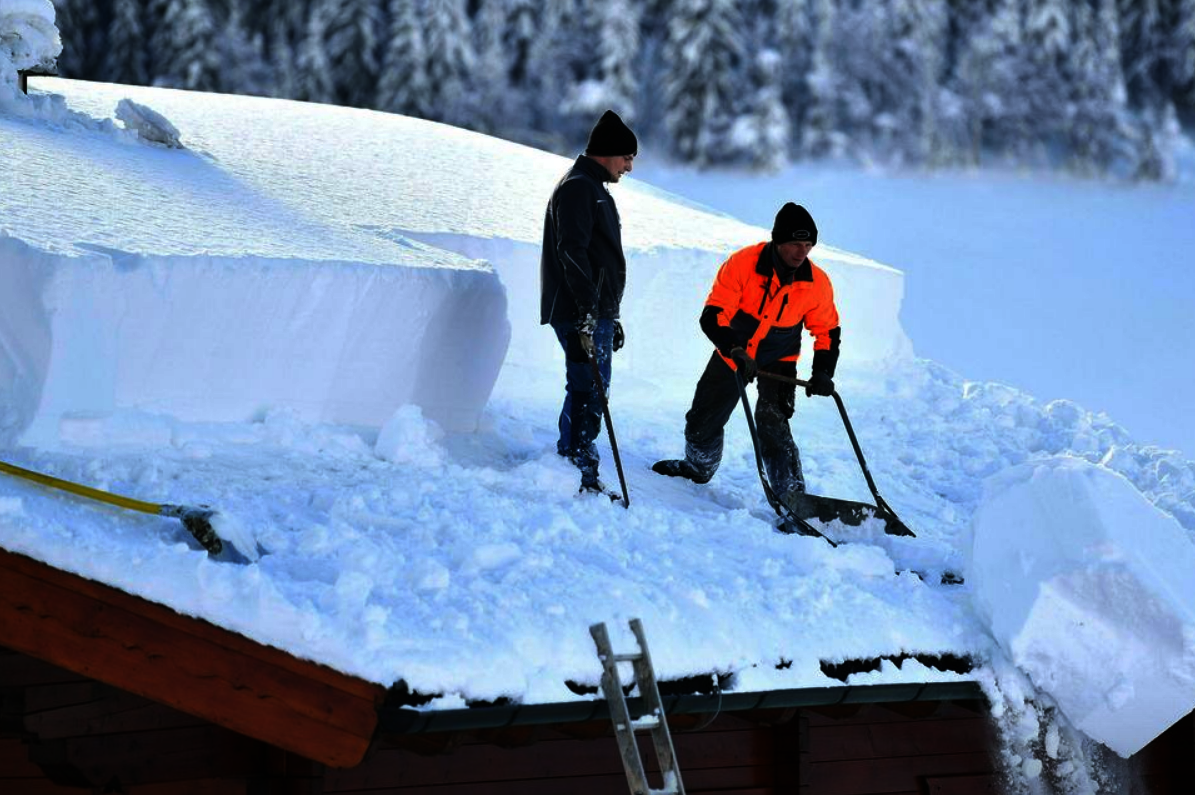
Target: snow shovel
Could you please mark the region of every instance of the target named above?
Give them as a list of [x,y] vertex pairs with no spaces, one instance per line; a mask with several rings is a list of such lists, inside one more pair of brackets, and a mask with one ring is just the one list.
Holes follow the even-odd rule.
[[223,543],[211,526],[211,518],[216,512],[205,507],[191,507],[179,505],[151,503],[107,492],[40,473],[0,461],[0,471],[45,486],[65,491],[85,498],[103,502],[123,508],[149,514],[177,518],[207,552],[212,556],[218,555],[223,549]]
[[[880,519],[884,524],[885,533],[896,536],[915,536],[880,495],[865,461],[861,448],[849,419],[842,399],[836,390],[831,392],[865,479],[875,503],[871,504],[804,493],[792,496],[788,504],[795,514],[805,520],[815,520],[822,523],[838,520],[849,526],[857,526],[869,519]],[[758,376],[802,387],[810,385],[805,381],[760,370]]]

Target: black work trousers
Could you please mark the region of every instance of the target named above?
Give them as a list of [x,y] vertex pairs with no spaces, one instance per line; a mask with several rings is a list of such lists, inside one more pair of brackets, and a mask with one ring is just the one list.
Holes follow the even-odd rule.
[[[686,415],[685,438],[685,459],[706,479],[712,477],[721,463],[725,426],[741,401],[734,371],[715,351],[697,384],[691,408]],[[789,424],[795,408],[795,385],[762,378],[758,380],[758,398],[753,412],[759,438],[760,451],[773,491],[782,496],[794,490],[804,491],[804,482],[798,449],[794,441]],[[774,362],[760,369],[791,378],[796,376],[795,362]]]

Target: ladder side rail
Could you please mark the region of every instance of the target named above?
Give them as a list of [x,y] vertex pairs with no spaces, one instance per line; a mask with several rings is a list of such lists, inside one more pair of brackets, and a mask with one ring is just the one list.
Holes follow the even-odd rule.
[[[657,720],[656,726],[650,731],[661,772],[664,777],[665,789],[660,791],[684,795],[684,788],[662,701],[660,697],[649,650],[641,621],[636,618],[629,622],[640,648],[641,660],[634,663],[641,696],[649,714],[653,715]],[[669,787],[668,777],[671,772],[675,777],[675,790]]]
[[633,795],[649,795],[654,791],[649,787],[646,774],[636,741],[634,727],[625,698],[605,624],[597,624],[590,627],[603,667],[603,672],[600,684],[608,705],[615,731],[616,739],[626,775]]

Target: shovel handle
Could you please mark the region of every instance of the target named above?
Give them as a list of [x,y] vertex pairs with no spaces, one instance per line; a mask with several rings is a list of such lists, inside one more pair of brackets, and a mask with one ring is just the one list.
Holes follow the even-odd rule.
[[[878,507],[891,511],[880,495],[867,465],[860,445],[846,411],[844,402],[835,389],[831,394],[837,406],[846,431],[853,448],[870,491]],[[801,379],[781,375],[760,370],[758,376],[807,388],[811,383]]]
[[104,491],[23,468],[4,462],[0,462],[0,471],[44,486],[69,492],[80,496],[148,514],[160,514],[162,505],[147,502]]

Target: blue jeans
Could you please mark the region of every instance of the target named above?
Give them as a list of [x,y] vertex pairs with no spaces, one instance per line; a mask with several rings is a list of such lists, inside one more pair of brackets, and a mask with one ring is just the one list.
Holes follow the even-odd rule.
[[[574,322],[551,324],[566,357],[566,372],[565,395],[558,422],[559,434],[556,452],[567,457],[581,470],[583,483],[597,481],[599,457],[595,441],[602,424],[603,401],[593,378],[593,369],[582,347]],[[610,385],[614,323],[613,319],[598,319],[594,335],[595,353],[606,396]]]

